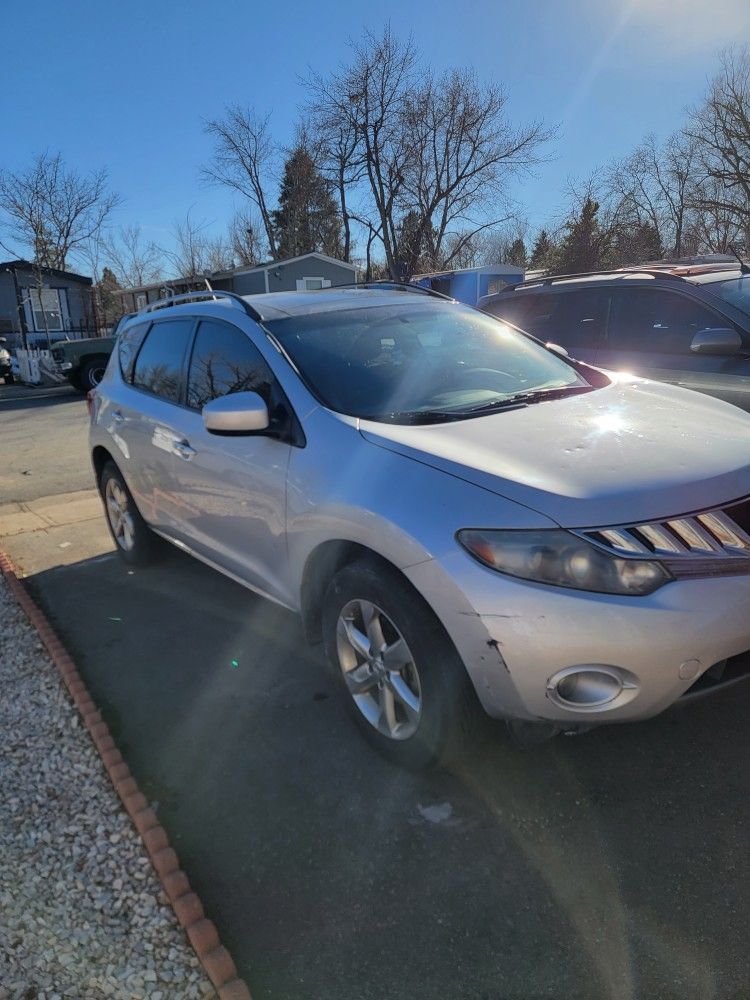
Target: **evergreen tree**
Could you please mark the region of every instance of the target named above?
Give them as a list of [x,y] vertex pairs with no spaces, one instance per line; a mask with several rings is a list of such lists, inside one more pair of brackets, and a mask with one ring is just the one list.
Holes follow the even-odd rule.
[[432,233],[432,226],[426,232],[426,227],[422,225],[422,217],[417,210],[409,210],[402,218],[398,224],[395,251],[396,263],[400,270],[400,278],[405,281],[413,275],[427,271],[441,265],[434,261],[429,249],[429,237]]
[[122,287],[111,269],[105,266],[103,269],[101,278],[94,288],[99,314],[99,322],[101,326],[109,327],[114,324],[122,312],[122,299],[115,293]]
[[272,214],[277,258],[295,257],[313,251],[317,251],[336,257],[342,254],[342,225],[335,201],[325,180],[321,175],[307,149],[300,144],[292,151],[285,164],[279,199],[279,207]]
[[536,239],[528,264],[529,268],[534,269],[544,269],[550,266],[554,248],[546,230],[541,229]]
[[527,263],[527,253],[525,244],[522,238],[517,238],[512,244],[508,252],[507,263],[520,267],[526,267]]
[[608,268],[610,261],[610,234],[600,228],[598,219],[599,203],[590,198],[586,198],[577,214],[571,216],[564,226],[567,232],[555,255],[555,271],[560,274],[585,272]]

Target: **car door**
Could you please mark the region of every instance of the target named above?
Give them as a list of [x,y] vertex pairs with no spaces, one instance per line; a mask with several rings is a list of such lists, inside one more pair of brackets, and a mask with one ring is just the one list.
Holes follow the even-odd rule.
[[286,481],[291,448],[289,442],[263,432],[233,436],[211,434],[204,425],[200,409],[210,400],[234,392],[257,391],[273,413],[279,389],[270,368],[248,334],[234,324],[212,318],[199,321],[188,366],[185,405],[181,426],[184,432],[183,444],[175,454],[175,490],[179,513],[178,537],[193,551],[257,589],[285,603],[292,603],[287,571],[286,530]]
[[129,457],[122,470],[140,511],[149,524],[168,535],[174,535],[178,515],[174,476],[174,453],[184,437],[183,423],[185,410],[180,404],[185,359],[195,324],[194,318],[184,316],[154,321],[148,330],[133,359],[120,346],[120,362],[125,380],[131,384],[112,400],[112,411],[108,418],[125,446]]
[[639,375],[701,391],[750,410],[750,354],[747,343],[740,353],[727,356],[696,353],[690,350],[695,334],[706,329],[736,328],[726,317],[684,292],[638,285],[614,290],[605,344],[597,360],[602,368],[629,371]]

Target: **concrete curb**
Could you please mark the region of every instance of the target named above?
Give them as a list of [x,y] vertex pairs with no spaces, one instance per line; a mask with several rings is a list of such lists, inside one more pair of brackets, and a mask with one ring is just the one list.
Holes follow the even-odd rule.
[[13,595],[37,632],[50,657],[57,668],[108,773],[114,787],[139,834],[176,916],[205,971],[221,1000],[252,1000],[245,981],[238,978],[236,967],[227,949],[221,945],[217,929],[211,920],[206,918],[200,899],[191,888],[187,875],[180,869],[178,856],[169,844],[167,834],[138,787],[89,693],[72,659],[42,610],[37,604],[17,574],[10,558],[0,549],[0,569]]

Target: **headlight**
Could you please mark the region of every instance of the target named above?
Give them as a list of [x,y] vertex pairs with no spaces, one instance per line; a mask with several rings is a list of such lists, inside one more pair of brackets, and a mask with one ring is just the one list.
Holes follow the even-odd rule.
[[599,593],[634,595],[648,595],[673,578],[658,561],[622,558],[608,554],[574,535],[562,530],[490,530],[466,529],[458,532],[457,539],[468,552],[486,566],[503,573],[535,582]]
[[67,361],[63,361],[60,365],[61,370],[68,370],[72,369],[73,365],[72,362]]

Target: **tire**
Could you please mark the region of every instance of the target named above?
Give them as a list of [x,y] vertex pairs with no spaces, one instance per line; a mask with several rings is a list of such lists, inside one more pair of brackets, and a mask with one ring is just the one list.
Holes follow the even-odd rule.
[[[109,461],[104,466],[100,479],[100,491],[104,504],[107,524],[120,557],[129,565],[146,565],[155,559],[160,547],[158,538],[145,523],[119,470],[113,461]],[[120,507],[120,517],[118,520],[116,507]]]
[[[464,665],[433,612],[403,578],[387,564],[365,558],[342,568],[334,577],[325,595],[323,613],[323,636],[328,662],[344,693],[350,712],[366,739],[387,759],[410,770],[419,770],[458,758],[478,735],[481,710]],[[372,660],[374,650],[385,647],[385,654]],[[365,616],[369,616],[369,635],[366,631]],[[368,646],[370,659],[365,658],[364,646]]]
[[82,391],[86,392],[97,387],[103,377],[108,361],[108,357],[100,357],[92,359],[82,366],[80,373],[80,387]]
[[83,392],[83,386],[81,380],[80,373],[76,373],[75,375],[71,375],[67,377],[67,380],[72,387],[78,392]]

